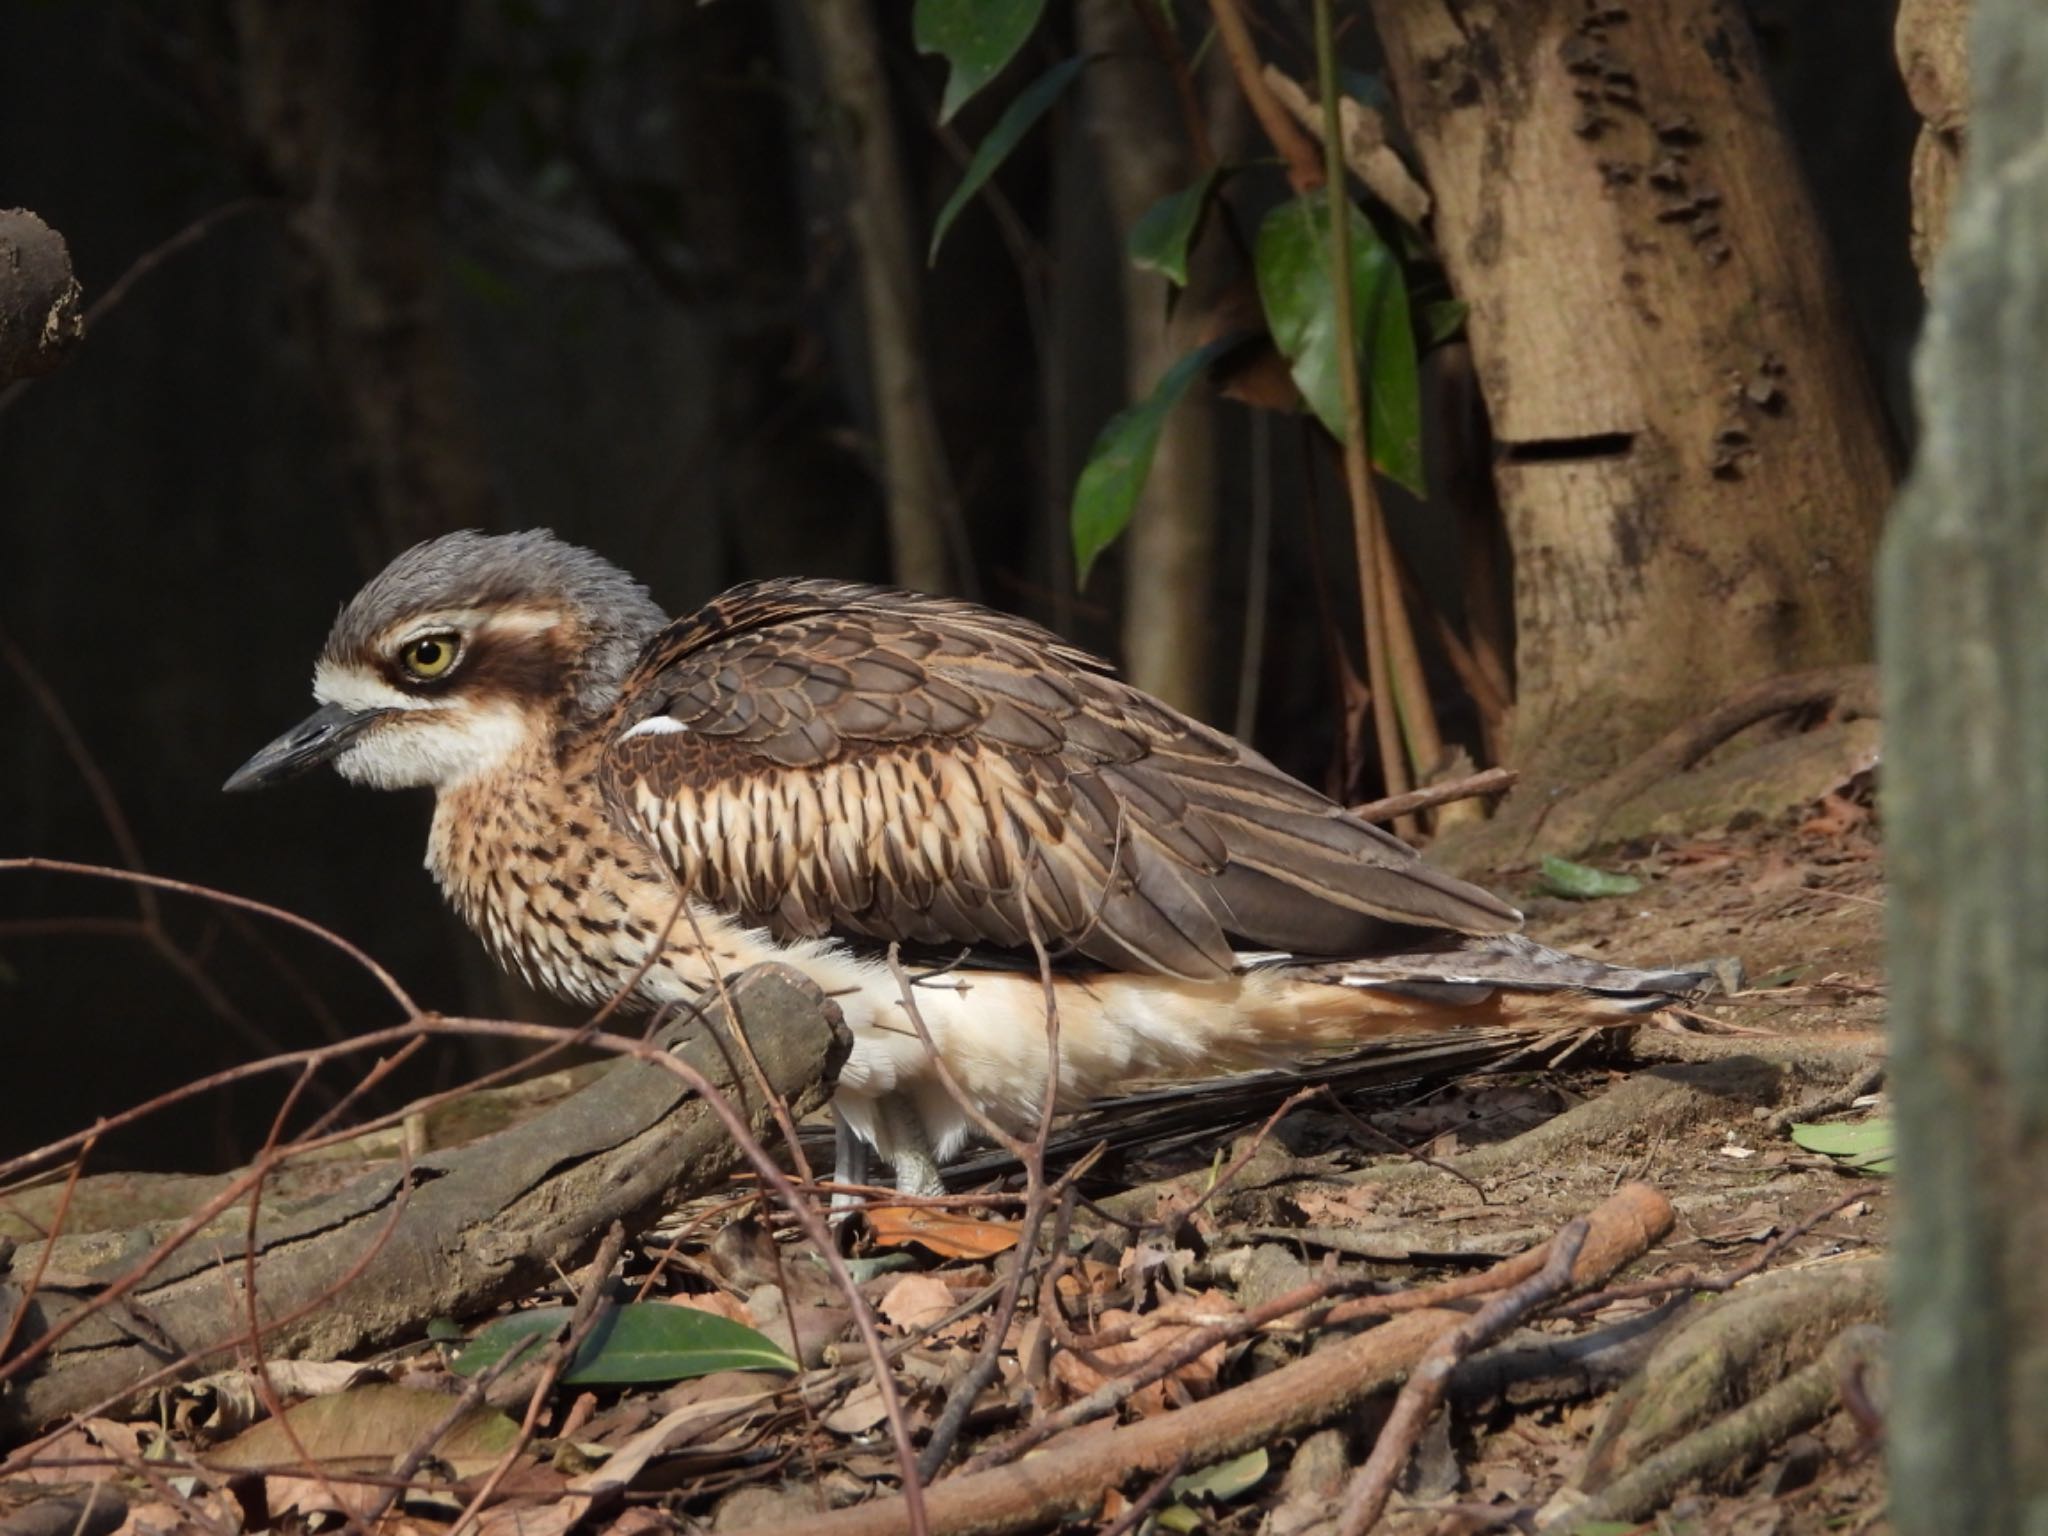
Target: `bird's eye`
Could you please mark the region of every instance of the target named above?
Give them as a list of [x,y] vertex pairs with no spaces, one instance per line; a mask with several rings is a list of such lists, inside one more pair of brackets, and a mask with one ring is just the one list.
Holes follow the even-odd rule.
[[458,640],[453,634],[434,634],[411,640],[402,647],[399,657],[402,666],[412,677],[422,680],[434,680],[446,675],[452,666],[458,653]]

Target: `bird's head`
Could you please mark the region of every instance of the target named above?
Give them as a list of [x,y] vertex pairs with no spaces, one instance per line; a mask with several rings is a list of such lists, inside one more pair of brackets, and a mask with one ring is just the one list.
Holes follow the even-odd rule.
[[460,532],[427,541],[400,555],[342,610],[315,665],[313,691],[322,708],[244,763],[224,786],[229,792],[263,787],[328,761],[351,780],[383,788],[450,787],[494,768],[538,738],[609,708],[638,651],[667,621],[642,585],[592,552],[562,542],[544,530],[501,535]]

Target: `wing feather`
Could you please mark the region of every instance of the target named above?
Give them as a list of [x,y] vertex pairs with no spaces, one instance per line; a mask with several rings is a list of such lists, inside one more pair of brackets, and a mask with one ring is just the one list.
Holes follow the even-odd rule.
[[[1512,930],[1520,915],[1483,891],[1428,868],[1406,844],[1356,819],[1250,750],[1113,678],[1105,664],[1030,623],[956,601],[831,582],[782,580],[734,590],[669,628],[646,649],[609,722],[600,775],[609,809],[707,903],[788,935],[847,933],[928,943],[1024,946],[1031,930],[1108,965],[1200,979],[1228,972],[1238,943],[1310,954],[1365,955],[1407,937],[1415,925],[1481,935]],[[659,715],[669,726],[635,732]]]

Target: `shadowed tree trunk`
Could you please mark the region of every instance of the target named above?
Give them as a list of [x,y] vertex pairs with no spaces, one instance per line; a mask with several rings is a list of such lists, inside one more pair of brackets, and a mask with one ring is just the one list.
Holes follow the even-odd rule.
[[1974,29],[1970,156],[1933,287],[1933,306],[1916,368],[1924,440],[1885,548],[1880,591],[1888,737],[1885,796],[1894,887],[1890,915],[1893,1059],[1902,1206],[1895,1275],[1895,1380],[1889,1431],[1897,1528],[1910,1536],[1969,1531],[1994,1536],[2048,1529],[2048,1290],[2040,1269],[2048,1247],[2048,464],[2048,261],[2048,15],[2031,0],[1980,0]]
[[[1209,718],[1215,699],[1211,650],[1216,513],[1214,485],[1214,406],[1205,392],[1195,391],[1177,407],[1161,433],[1155,458],[1126,540],[1122,644],[1124,670],[1133,682],[1198,717]],[[1200,173],[1174,102],[1171,82],[1130,0],[1085,0],[1078,12],[1081,46],[1100,59],[1087,76],[1090,123],[1120,243],[1154,202],[1191,184]],[[1169,320],[1165,277],[1121,263],[1127,389],[1132,400],[1144,398],[1176,359],[1197,343],[1190,326]]]
[[472,426],[443,298],[440,211],[451,63],[460,9],[452,4],[378,0],[346,5],[301,5],[289,0],[240,0],[233,12],[247,150],[287,202],[288,273],[297,324],[319,384],[343,427],[343,451],[375,528],[357,530],[365,567],[374,568],[413,542],[451,529],[491,524],[495,497]]
[[1871,643],[1867,572],[1895,470],[1880,403],[1854,344],[1813,212],[1766,90],[1741,8],[1721,0],[1588,7],[1573,1],[1375,0],[1391,81],[1438,202],[1434,234],[1458,295],[1471,305],[1469,336],[1499,449],[1494,473],[1515,556],[1518,693],[1508,759],[1524,772],[1522,802],[1595,777],[1739,687],[1778,672],[1861,658]]
[[[894,578],[900,586],[945,593],[958,588],[948,542],[961,517],[929,389],[918,289],[922,253],[913,238],[910,205],[877,34],[867,0],[810,0],[807,12],[845,154],[849,202],[847,216],[859,255],[876,424],[888,509]],[[952,553],[964,562],[969,556],[964,547]]]

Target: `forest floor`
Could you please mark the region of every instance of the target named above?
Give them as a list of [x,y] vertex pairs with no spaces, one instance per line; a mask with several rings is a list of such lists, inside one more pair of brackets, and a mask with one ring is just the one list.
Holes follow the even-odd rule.
[[[1866,805],[1833,795],[1790,820],[1599,858],[1643,882],[1631,895],[1575,902],[1535,894],[1535,870],[1507,869],[1492,883],[1528,907],[1532,934],[1551,944],[1638,966],[1738,957],[1747,982],[1658,1027],[1430,1089],[1313,1098],[1276,1120],[1211,1099],[1209,1135],[1104,1159],[1021,1250],[1017,1202],[874,1212],[852,1244],[853,1274],[895,1359],[900,1426],[913,1446],[956,1434],[949,1472],[932,1489],[934,1531],[1051,1528],[1012,1517],[1049,1485],[1089,1485],[1070,1529],[1287,1535],[1336,1529],[1394,1399],[1314,1365],[1378,1347],[1405,1319],[1361,1329],[1331,1306],[1369,1311],[1402,1292],[1527,1293],[1446,1378],[1446,1408],[1423,1416],[1379,1531],[1585,1530],[1747,1535],[1886,1530],[1878,1445],[1882,1380],[1855,1325],[1880,1321],[1888,1190],[1789,1139],[1792,1122],[1867,1120],[1881,1044],[1883,857]],[[625,1245],[627,1291],[753,1326],[802,1357],[801,1375],[728,1368],[665,1388],[585,1384],[461,1405],[441,1349],[423,1344],[375,1362],[405,1393],[313,1367],[291,1389],[345,1407],[326,1421],[295,1408],[283,1441],[244,1371],[168,1393],[135,1418],[86,1420],[0,1468],[0,1533],[35,1501],[118,1485],[126,1510],[34,1529],[340,1528],[349,1510],[385,1531],[449,1531],[530,1408],[533,1434],[475,1528],[488,1532],[838,1529],[822,1513],[901,1493],[901,1461],[844,1293],[775,1211],[729,1188]],[[1532,1292],[1531,1265],[1491,1282],[1489,1267],[1546,1244],[1577,1218],[1633,1200],[1637,1212],[1669,1202],[1671,1226],[1591,1297]],[[1019,1432],[1090,1397],[1113,1408],[1017,1458]],[[995,1329],[1018,1252],[1035,1253],[1009,1325]],[[1255,1329],[1233,1320],[1317,1285],[1323,1292]],[[596,1294],[586,1273],[535,1299],[562,1302]],[[979,1489],[964,1513],[940,1507],[948,1480]],[[1281,1425],[1247,1450],[1226,1421]],[[1563,1518],[1585,1491],[1605,1487],[1610,1503]],[[1115,1480],[1098,1470],[1149,1435]],[[863,1530],[909,1529],[883,1507]],[[971,1457],[1015,1466],[975,1477]],[[304,1455],[337,1457],[308,1479]],[[986,1384],[961,1391],[986,1358]],[[1219,1463],[1202,1446],[1237,1444]]]

